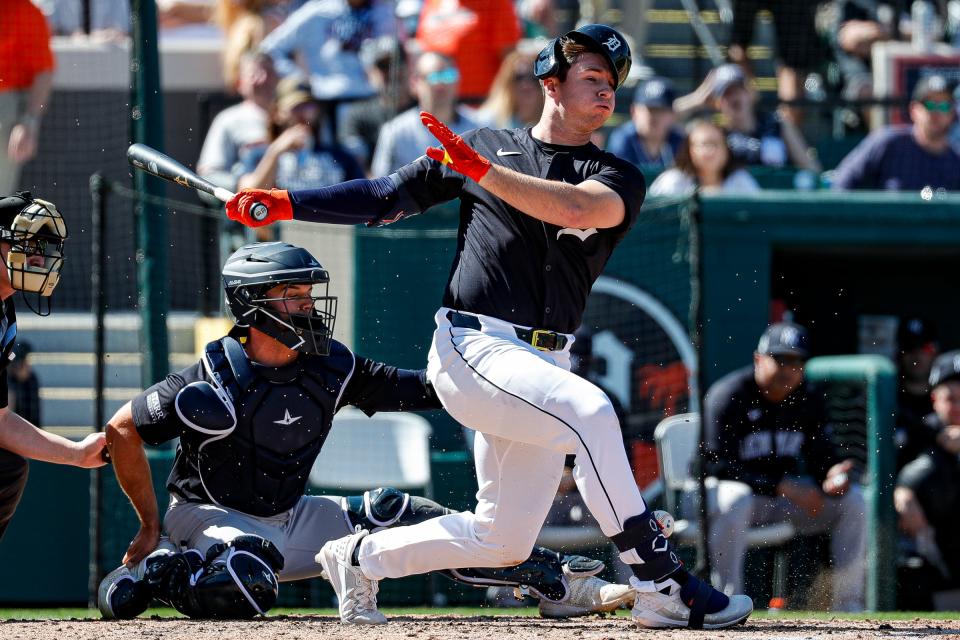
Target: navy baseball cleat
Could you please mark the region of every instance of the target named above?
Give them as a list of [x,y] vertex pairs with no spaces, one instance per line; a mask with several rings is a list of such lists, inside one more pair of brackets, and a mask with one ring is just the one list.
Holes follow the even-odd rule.
[[721,629],[743,623],[753,611],[753,603],[750,597],[743,595],[727,596],[685,571],[681,569],[662,581],[643,581],[631,576],[630,583],[636,592],[636,598],[632,613],[633,620],[639,626],[649,628],[672,628]]

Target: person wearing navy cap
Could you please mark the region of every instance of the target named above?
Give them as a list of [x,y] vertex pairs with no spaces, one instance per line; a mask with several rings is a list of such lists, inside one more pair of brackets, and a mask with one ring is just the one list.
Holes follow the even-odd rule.
[[859,483],[853,481],[853,461],[843,460],[832,445],[822,396],[804,380],[805,363],[810,356],[808,332],[803,326],[782,321],[768,327],[761,336],[751,365],[732,372],[711,385],[705,400],[703,424],[707,473],[718,481],[708,492],[711,564],[714,572],[713,582],[730,592],[743,588],[743,562],[747,546],[744,534],[749,528],[788,520],[802,534],[829,532],[832,567],[832,610],[862,610],[864,606],[865,502]]
[[683,139],[683,135],[675,126],[677,118],[672,105],[676,95],[671,83],[666,78],[652,77],[640,83],[635,91],[630,111],[631,119],[614,129],[611,133],[607,143],[607,150],[616,155],[631,162],[643,171],[652,173],[661,171],[672,166],[678,149]]
[[917,551],[939,575],[912,586],[930,591],[957,588],[960,584],[960,539],[956,535],[956,529],[960,521],[960,349],[941,354],[933,363],[929,379],[933,410],[923,421],[934,435],[932,445],[900,471],[894,493],[894,505],[898,515],[900,529],[915,542]]
[[933,411],[930,386],[928,381],[933,363],[939,352],[936,327],[927,319],[920,317],[903,317],[898,323],[896,362],[899,374],[897,412],[894,440],[897,447],[897,466],[898,470],[929,448],[933,436],[924,419]]

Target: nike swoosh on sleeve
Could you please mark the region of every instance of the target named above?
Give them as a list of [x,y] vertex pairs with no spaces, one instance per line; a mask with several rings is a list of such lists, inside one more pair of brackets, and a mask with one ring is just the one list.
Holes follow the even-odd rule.
[[499,148],[496,153],[497,156],[502,157],[507,156],[522,155],[522,153],[518,151],[505,151],[501,148]]

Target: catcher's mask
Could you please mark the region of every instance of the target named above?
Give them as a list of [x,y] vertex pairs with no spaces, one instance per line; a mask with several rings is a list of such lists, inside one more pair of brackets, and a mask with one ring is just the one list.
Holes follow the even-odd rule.
[[67,228],[63,218],[53,203],[32,197],[29,192],[20,192],[15,195],[0,199],[0,240],[8,245],[6,256],[6,266],[11,286],[21,293],[28,307],[38,315],[45,316],[51,312],[51,296],[59,281],[64,259],[64,243],[68,235]]
[[244,246],[229,257],[222,272],[227,303],[239,326],[252,327],[272,337],[291,349],[305,353],[321,355],[329,355],[336,313],[337,298],[329,295],[329,274],[310,253],[304,249],[283,242],[269,242]]

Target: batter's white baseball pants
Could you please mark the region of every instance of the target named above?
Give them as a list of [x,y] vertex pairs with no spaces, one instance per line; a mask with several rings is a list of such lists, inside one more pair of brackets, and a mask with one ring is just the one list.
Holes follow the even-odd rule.
[[[609,399],[598,387],[569,371],[569,349],[574,337],[570,335],[564,351],[542,352],[518,339],[512,324],[487,316],[478,316],[482,330],[454,327],[447,318],[448,309],[442,307],[435,316],[437,327],[430,353],[427,374],[445,408],[457,421],[477,431],[474,451],[479,490],[475,511],[442,516],[417,525],[380,531],[362,539],[359,557],[361,570],[371,579],[394,578],[448,568],[505,566],[522,562],[529,555],[556,494],[566,454],[576,454],[574,477],[586,504],[607,536],[620,533],[627,518],[641,514],[646,508],[631,471],[622,442],[621,428]],[[620,554],[625,563],[641,563],[634,549]]]

